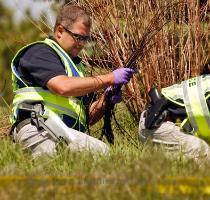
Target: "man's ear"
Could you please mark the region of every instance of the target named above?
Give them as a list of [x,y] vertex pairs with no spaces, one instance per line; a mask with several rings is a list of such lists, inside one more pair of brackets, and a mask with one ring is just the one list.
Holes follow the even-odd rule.
[[64,31],[64,28],[60,25],[58,25],[55,32],[57,38],[60,39],[61,38]]

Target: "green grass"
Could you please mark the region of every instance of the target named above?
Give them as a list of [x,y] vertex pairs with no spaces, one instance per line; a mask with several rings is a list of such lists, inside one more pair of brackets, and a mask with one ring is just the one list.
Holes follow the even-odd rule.
[[[33,161],[29,152],[23,152],[20,145],[14,145],[9,138],[0,139],[0,195],[1,199],[197,199],[208,199],[210,192],[208,188],[210,181],[207,177],[210,177],[209,164],[205,164],[200,166],[192,161],[187,161],[183,160],[181,155],[170,160],[165,153],[160,149],[152,148],[149,144],[144,147],[137,141],[137,124],[134,123],[131,116],[124,110],[123,115],[117,112],[117,117],[121,124],[130,134],[136,142],[136,147],[127,140],[128,136],[122,138],[118,129],[114,129],[116,136],[116,144],[110,147],[110,155],[106,156],[96,156],[86,152],[74,153],[67,151],[64,147],[60,147],[58,152],[54,157],[44,156],[40,157]],[[97,130],[93,135],[98,136],[100,133],[101,121],[97,125],[92,128],[92,131]],[[121,110],[121,104],[118,109]]]

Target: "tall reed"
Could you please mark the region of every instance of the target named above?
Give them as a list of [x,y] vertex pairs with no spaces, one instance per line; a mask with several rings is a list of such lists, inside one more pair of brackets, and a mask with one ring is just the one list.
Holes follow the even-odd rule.
[[[149,26],[152,31],[162,26],[159,31],[151,36],[144,46],[144,51],[141,52],[140,59],[135,65],[137,72],[131,82],[125,87],[124,100],[129,110],[138,121],[140,114],[148,100],[147,93],[151,87],[156,86],[160,89],[201,73],[204,65],[209,61],[209,32],[208,28],[209,24],[208,12],[209,6],[207,2],[201,6],[198,1],[185,0],[178,3],[167,0],[140,0],[96,0],[92,1],[86,0],[80,0],[79,3],[91,13],[93,21],[92,41],[89,45],[89,51],[86,51],[83,56],[87,65],[94,66],[92,73],[97,68],[108,70],[118,68],[124,65],[132,53],[138,48],[139,42]],[[161,10],[163,14],[151,22]]]

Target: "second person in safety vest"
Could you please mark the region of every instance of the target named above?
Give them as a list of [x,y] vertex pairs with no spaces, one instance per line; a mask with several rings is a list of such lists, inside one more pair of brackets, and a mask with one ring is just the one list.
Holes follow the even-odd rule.
[[175,84],[166,88],[163,88],[159,94],[156,89],[149,93],[151,98],[151,103],[141,115],[139,126],[139,134],[140,140],[144,142],[149,138],[155,144],[162,145],[169,153],[170,157],[173,155],[177,155],[181,153],[186,159],[193,159],[200,162],[202,159],[210,162],[210,149],[207,142],[210,142],[210,76],[209,73],[183,81],[179,84]]

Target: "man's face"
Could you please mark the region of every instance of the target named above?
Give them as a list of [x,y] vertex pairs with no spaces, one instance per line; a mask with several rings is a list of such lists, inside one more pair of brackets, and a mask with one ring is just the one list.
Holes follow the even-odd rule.
[[73,24],[71,28],[60,25],[58,26],[56,31],[55,33],[55,37],[60,46],[73,58],[77,56],[83,48],[87,40],[86,40],[90,33],[90,28],[84,25],[82,20],[79,20]]

